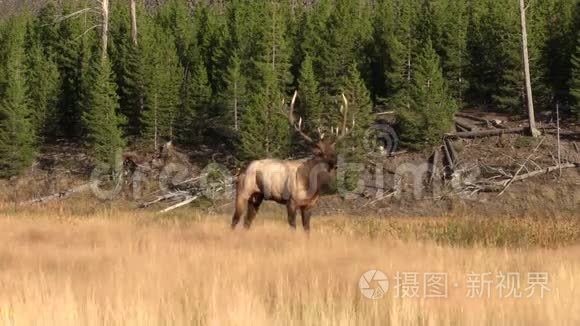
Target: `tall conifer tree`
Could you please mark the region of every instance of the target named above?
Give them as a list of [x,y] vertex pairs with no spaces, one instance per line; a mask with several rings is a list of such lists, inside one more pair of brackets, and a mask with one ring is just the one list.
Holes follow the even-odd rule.
[[401,107],[397,115],[399,123],[401,140],[407,145],[419,148],[439,142],[444,133],[450,131],[453,124],[453,117],[457,108],[456,104],[451,96],[440,66],[440,60],[430,41],[427,41],[417,58],[409,94],[411,100],[409,107]]
[[9,20],[0,40],[3,50],[0,57],[2,70],[5,74],[0,81],[0,176],[4,177],[16,175],[31,165],[35,157],[36,145],[36,130],[34,126],[34,118],[27,92],[26,81],[26,72],[24,46],[26,23],[22,17],[16,17]]

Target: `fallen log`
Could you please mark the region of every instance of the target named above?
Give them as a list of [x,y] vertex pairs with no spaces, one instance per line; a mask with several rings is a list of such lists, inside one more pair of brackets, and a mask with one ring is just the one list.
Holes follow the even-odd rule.
[[[575,168],[580,168],[580,163],[568,163],[564,164],[553,166],[539,170],[536,170],[525,174],[519,175],[514,178],[514,181],[519,181],[532,177],[552,172],[560,169]],[[505,181],[501,183],[506,183]]]
[[379,112],[375,113],[376,116],[391,115],[395,114],[395,111],[385,111],[383,112]]
[[471,138],[491,136],[500,135],[508,133],[518,133],[526,131],[528,127],[517,127],[515,128],[503,129],[481,130],[466,132],[461,132],[449,133],[445,134],[445,138]]
[[477,129],[475,126],[463,121],[461,121],[458,119],[454,119],[455,124],[460,127],[460,128],[465,129],[468,131],[473,131]]
[[367,206],[371,205],[382,200],[390,198],[396,195],[396,192],[392,192],[390,193],[389,193],[364,204],[365,205],[363,205],[359,207],[363,208]]
[[148,202],[142,203],[141,203],[137,206],[140,208],[145,208],[154,204],[158,203],[162,201],[167,200],[181,196],[185,196],[190,193],[186,191],[179,191],[181,192],[176,192],[167,194],[165,195],[159,196],[155,199]]
[[456,150],[455,149],[452,142],[448,139],[446,139],[444,140],[450,154],[453,166],[455,166],[457,162],[459,159],[459,157]]
[[439,156],[439,152],[441,151],[441,148],[435,150],[431,158],[431,164],[429,170],[429,175],[430,173],[429,180],[429,184],[433,183],[434,179],[436,178],[437,170],[437,164]]
[[453,161],[450,153],[445,141],[444,140],[442,147],[443,153],[445,157],[445,165],[444,163],[445,170],[444,172],[445,178],[448,178],[453,174],[454,170]]
[[91,189],[91,186],[97,181],[91,182],[63,191],[46,196],[19,203],[19,205],[26,205],[46,203],[53,201],[59,200],[63,200],[69,197],[74,194],[86,191]]
[[471,131],[467,129],[462,127],[461,125],[457,124],[456,123],[456,127],[459,132],[466,132]]
[[166,208],[158,212],[159,213],[163,214],[175,209],[186,205],[192,202],[198,198],[200,196],[192,196],[194,197],[190,197],[185,200],[174,205]]
[[553,172],[562,169],[576,168],[580,168],[580,163],[568,163],[559,165],[552,166],[542,169],[537,170],[524,174],[518,175],[511,179],[508,179],[481,186],[479,191],[494,192],[501,191],[505,188],[507,184],[511,182],[520,181],[533,177]]
[[470,119],[481,122],[487,125],[489,122],[489,120],[482,118],[466,113],[459,112],[455,114],[457,115],[456,116],[465,118]]
[[[560,136],[576,136],[576,135],[580,136],[580,132],[572,131],[561,131],[559,132]],[[546,133],[553,134],[558,134],[558,130],[547,130]]]
[[393,152],[389,153],[388,156],[389,157],[393,157],[404,154],[408,153],[408,150],[400,150],[402,151]]

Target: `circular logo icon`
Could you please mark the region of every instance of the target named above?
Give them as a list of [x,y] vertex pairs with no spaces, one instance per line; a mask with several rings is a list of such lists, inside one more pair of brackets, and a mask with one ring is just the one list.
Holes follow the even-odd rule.
[[365,131],[365,134],[363,138],[363,146],[366,152],[369,153],[383,155],[388,155],[396,151],[398,146],[399,141],[398,136],[396,132],[389,124],[385,123],[378,123],[373,125]]
[[112,169],[109,165],[99,162],[91,172],[89,186],[94,195],[101,200],[113,200],[121,191],[123,187],[124,176],[120,168]]
[[388,290],[389,284],[387,276],[382,271],[376,270],[369,270],[361,275],[359,282],[359,288],[363,296],[369,299],[376,300],[381,299],[385,295]]

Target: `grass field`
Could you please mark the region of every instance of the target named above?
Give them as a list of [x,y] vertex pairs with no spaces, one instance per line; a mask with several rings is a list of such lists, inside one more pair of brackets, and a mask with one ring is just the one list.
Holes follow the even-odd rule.
[[[229,230],[226,216],[202,216],[185,221],[181,218],[158,219],[149,214],[115,211],[96,211],[89,217],[72,216],[61,210],[0,214],[0,325],[350,325],[577,325],[580,320],[580,246],[573,245],[544,248],[533,246],[493,247],[475,241],[441,245],[415,236],[402,240],[388,233],[402,228],[391,221],[356,220],[342,216],[318,218],[313,221],[314,229],[310,236],[288,230],[282,218],[261,218],[250,232]],[[365,271],[378,269],[388,276],[390,284],[384,297],[371,301],[359,291],[359,279]],[[425,273],[442,273],[447,276],[446,296],[437,298],[426,297]],[[500,294],[499,272],[519,273],[521,281],[518,288],[524,297],[515,298]],[[530,284],[528,277],[532,271],[546,273],[548,290],[542,299],[538,291],[529,299],[525,290]],[[474,294],[474,278],[485,273],[492,273],[484,279],[491,280],[489,292],[482,285],[482,298]],[[523,228],[530,227],[532,236],[544,228],[519,221]],[[402,297],[405,289],[418,288],[418,297]],[[397,272],[402,276],[409,279],[396,281]]]

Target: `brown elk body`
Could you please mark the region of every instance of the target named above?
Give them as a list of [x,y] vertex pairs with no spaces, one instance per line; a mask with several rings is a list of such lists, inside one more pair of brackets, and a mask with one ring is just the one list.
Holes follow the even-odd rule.
[[[315,142],[301,131],[301,119],[298,125],[294,125],[293,109],[296,98],[295,92],[288,115],[291,123],[304,139],[308,141],[313,147],[313,156],[307,159],[297,160],[285,160],[267,159],[253,161],[238,178],[236,191],[235,210],[231,225],[234,229],[244,215],[244,227],[249,229],[264,199],[273,201],[287,206],[288,222],[292,229],[296,227],[296,213],[301,213],[303,227],[307,232],[310,228],[311,210],[316,204],[324,187],[328,185],[335,173],[337,163],[336,142],[343,138],[347,130],[343,123],[343,133],[333,142],[322,136],[320,141]],[[344,105],[342,110],[346,117],[348,103],[343,95]]]

